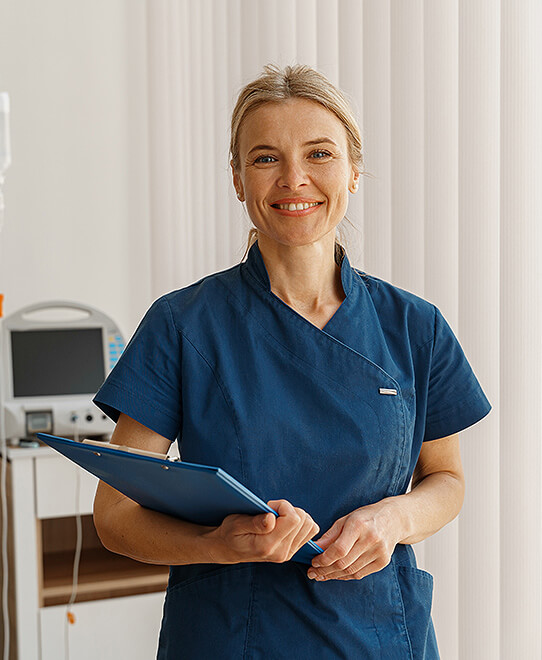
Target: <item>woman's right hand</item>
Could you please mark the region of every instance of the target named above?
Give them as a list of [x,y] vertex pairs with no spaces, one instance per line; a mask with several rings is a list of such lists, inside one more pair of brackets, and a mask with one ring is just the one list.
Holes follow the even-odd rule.
[[304,544],[318,533],[319,527],[303,509],[294,506],[286,500],[273,500],[266,503],[278,513],[278,517],[271,513],[255,515],[233,514],[226,517],[221,525],[203,534],[209,542],[209,552],[215,563],[268,562],[282,563],[288,561]]

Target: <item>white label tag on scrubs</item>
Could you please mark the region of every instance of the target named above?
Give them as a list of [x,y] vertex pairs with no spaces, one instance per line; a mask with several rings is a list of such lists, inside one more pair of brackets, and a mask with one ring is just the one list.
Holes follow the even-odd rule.
[[379,388],[379,392],[380,394],[397,395],[397,391],[396,389],[384,388]]

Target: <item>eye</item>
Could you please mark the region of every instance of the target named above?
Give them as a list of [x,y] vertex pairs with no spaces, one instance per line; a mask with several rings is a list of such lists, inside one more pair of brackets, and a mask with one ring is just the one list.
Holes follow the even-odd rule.
[[318,150],[316,151],[311,153],[311,157],[315,158],[316,159],[322,159],[331,156],[331,155],[328,151],[324,150]]
[[257,157],[254,162],[257,163],[268,164],[266,163],[274,162],[274,160],[276,160],[273,156],[267,155],[263,155],[258,157]]

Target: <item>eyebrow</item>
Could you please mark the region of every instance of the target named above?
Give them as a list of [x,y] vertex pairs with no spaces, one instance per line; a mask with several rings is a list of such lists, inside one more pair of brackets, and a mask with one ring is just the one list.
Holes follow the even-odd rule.
[[[330,138],[326,137],[322,137],[304,143],[302,146],[307,146],[325,143],[328,143],[337,146],[337,144]],[[260,150],[272,150],[277,148],[270,145],[261,144],[254,147],[249,151],[247,155],[248,155],[255,151]]]

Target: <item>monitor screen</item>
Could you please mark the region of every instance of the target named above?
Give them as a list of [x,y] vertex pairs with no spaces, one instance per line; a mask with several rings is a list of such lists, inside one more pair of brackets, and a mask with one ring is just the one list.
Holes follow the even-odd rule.
[[91,394],[98,390],[105,379],[102,328],[71,329],[11,331],[11,344],[13,375],[13,389],[14,397]]

